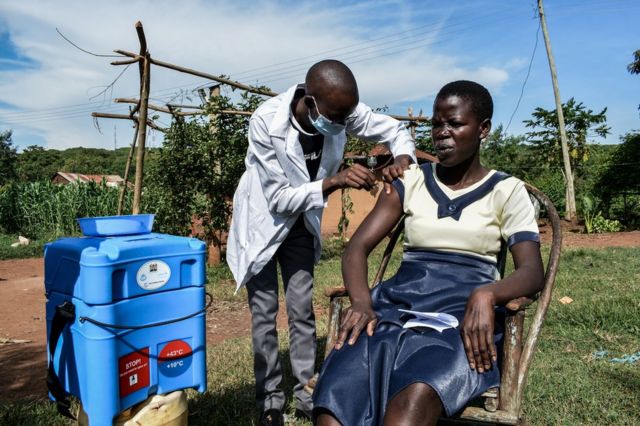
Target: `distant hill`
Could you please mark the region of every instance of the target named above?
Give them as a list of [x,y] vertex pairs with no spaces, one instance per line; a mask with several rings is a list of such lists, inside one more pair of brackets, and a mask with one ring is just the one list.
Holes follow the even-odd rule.
[[[56,172],[60,171],[84,174],[115,175],[123,176],[127,159],[129,148],[120,148],[116,150],[77,147],[64,150],[46,149],[39,146],[30,146],[18,155],[18,162],[17,166],[19,179],[28,182],[51,179]],[[130,173],[135,173],[135,157]]]

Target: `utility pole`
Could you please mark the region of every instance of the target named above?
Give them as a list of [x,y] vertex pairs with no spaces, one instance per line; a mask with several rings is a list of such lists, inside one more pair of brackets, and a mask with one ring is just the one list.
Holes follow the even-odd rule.
[[562,152],[564,167],[564,172],[566,179],[566,213],[565,218],[573,223],[577,222],[577,216],[573,176],[571,168],[565,124],[557,78],[557,74],[546,23],[542,0],[538,0],[538,10],[546,48],[553,86],[558,119]]

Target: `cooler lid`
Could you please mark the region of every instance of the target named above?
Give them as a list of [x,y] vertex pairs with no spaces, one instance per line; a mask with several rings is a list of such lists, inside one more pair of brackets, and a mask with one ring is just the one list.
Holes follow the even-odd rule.
[[146,234],[151,233],[154,218],[154,214],[140,214],[136,215],[109,216],[80,218],[76,219],[84,236],[103,237],[129,235]]

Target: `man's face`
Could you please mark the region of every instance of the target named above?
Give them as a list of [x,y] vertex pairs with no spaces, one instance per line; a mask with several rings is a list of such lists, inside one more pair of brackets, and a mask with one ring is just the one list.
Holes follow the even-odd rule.
[[347,118],[355,111],[358,101],[351,96],[342,94],[336,91],[332,93],[315,95],[306,94],[305,99],[305,103],[312,119],[316,120],[320,114],[321,114],[335,124],[345,125]]

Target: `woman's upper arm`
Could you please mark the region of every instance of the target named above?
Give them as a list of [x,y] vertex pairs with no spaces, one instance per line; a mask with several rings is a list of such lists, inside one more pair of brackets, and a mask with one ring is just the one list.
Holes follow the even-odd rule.
[[389,195],[382,191],[374,207],[361,224],[356,231],[350,241],[349,247],[360,246],[365,249],[367,254],[371,252],[382,239],[387,236],[403,215],[403,208],[401,196],[394,185]]
[[510,248],[511,253],[513,258],[515,271],[525,275],[521,276],[529,285],[530,293],[534,293],[541,290],[543,286],[544,276],[544,272],[539,243],[535,241],[528,240],[513,244]]

